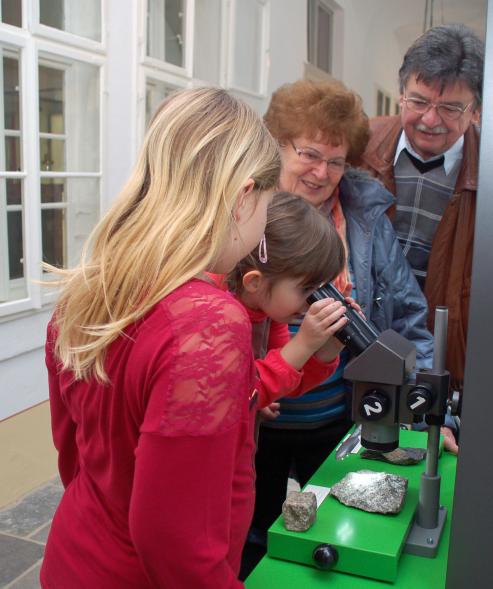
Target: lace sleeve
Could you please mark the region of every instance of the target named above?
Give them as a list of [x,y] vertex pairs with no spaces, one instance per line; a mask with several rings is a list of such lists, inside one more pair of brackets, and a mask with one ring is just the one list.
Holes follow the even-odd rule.
[[250,323],[243,309],[230,295],[208,286],[209,291],[197,293],[192,288],[180,293],[174,293],[163,302],[162,309],[167,318],[166,324],[172,332],[167,344],[159,353],[155,364],[145,419],[140,431],[170,436],[189,435],[193,436],[208,435],[222,432],[239,420],[242,408],[248,399],[253,383],[253,361],[251,347],[251,330]]

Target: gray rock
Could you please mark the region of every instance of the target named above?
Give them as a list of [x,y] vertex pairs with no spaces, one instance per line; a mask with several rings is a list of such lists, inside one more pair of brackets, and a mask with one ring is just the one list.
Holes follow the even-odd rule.
[[290,491],[282,507],[282,512],[286,529],[292,531],[306,531],[312,526],[316,519],[317,505],[315,493],[308,492]]
[[387,473],[364,470],[349,473],[340,481],[332,486],[330,493],[342,503],[346,505],[370,512],[387,514],[392,513],[399,513],[402,508],[406,494],[408,482],[406,478]]
[[405,447],[403,448],[398,448],[390,452],[384,453],[372,450],[365,450],[360,453],[361,458],[384,461],[390,463],[398,465],[413,465],[422,461],[426,455],[426,449]]

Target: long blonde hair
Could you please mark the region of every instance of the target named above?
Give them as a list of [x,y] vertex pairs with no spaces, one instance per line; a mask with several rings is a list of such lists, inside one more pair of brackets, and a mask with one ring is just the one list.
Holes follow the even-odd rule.
[[219,88],[201,88],[176,92],[162,104],[152,119],[133,173],[117,199],[92,232],[84,248],[79,266],[69,270],[49,268],[61,277],[55,284],[62,287],[55,314],[57,336],[55,351],[64,368],[73,371],[76,380],[93,376],[105,382],[104,358],[108,345],[120,335],[127,326],[141,317],[165,296],[207,268],[212,267],[222,252],[233,222],[233,209],[242,186],[251,177],[258,191],[269,189],[277,184],[280,167],[277,145],[256,113],[246,104]]

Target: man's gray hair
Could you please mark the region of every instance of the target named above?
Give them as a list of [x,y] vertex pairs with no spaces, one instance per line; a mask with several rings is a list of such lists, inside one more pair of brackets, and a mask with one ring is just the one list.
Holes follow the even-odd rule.
[[473,93],[475,98],[475,108],[481,104],[482,100],[483,69],[484,63],[484,45],[474,32],[463,24],[437,26],[428,30],[415,41],[406,52],[399,74],[400,93],[403,93],[410,76],[415,75],[417,80],[426,84],[440,82],[442,93],[446,85],[460,81],[465,82]]

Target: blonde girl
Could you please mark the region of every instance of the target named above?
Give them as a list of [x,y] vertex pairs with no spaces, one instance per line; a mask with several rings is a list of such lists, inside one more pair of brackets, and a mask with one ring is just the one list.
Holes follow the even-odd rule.
[[241,552],[252,514],[254,497],[253,452],[254,383],[250,323],[242,307],[229,295],[202,278],[205,271],[226,273],[260,241],[265,225],[266,209],[279,176],[279,158],[276,144],[252,109],[219,88],[185,90],[170,97],[157,112],[149,127],[136,167],[123,191],[91,235],[78,268],[59,272],[61,294],[49,328],[46,349],[54,441],[59,453],[59,468],[65,491],[53,521],[41,574],[41,587],[81,589],[220,588],[243,587],[237,579]]

